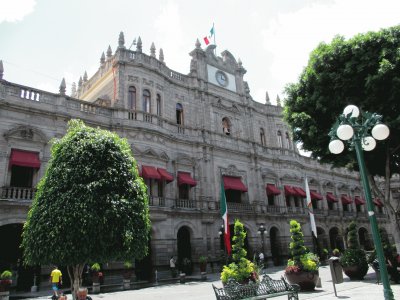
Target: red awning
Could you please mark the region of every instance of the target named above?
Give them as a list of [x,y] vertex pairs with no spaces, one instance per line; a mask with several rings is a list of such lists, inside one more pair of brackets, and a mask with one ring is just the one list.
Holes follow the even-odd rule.
[[304,198],[306,197],[306,193],[302,188],[298,187],[293,187],[293,189],[296,193],[296,195],[300,197],[304,197]]
[[11,152],[9,164],[11,166],[16,165],[14,166],[19,166],[35,168],[40,168],[41,162],[40,164],[39,153],[37,152],[33,152],[16,149],[11,149]]
[[160,175],[162,180],[164,180],[169,183],[170,181],[171,183],[174,179],[173,175],[169,173],[166,169],[161,168],[157,168],[157,170]]
[[160,180],[161,178],[160,174],[158,173],[156,168],[152,166],[148,166],[142,165],[142,177],[144,178]]
[[242,182],[240,177],[223,176],[224,185],[224,189],[227,190],[235,190],[243,192],[247,192],[248,190],[246,186]]
[[328,192],[326,195],[326,197],[327,201],[335,203],[336,202],[338,202],[338,200],[332,193]]
[[352,199],[347,195],[341,195],[341,198],[342,204],[350,204],[352,203]]
[[274,184],[267,184],[266,189],[267,195],[280,195],[281,193],[281,192],[277,187],[276,188]]
[[284,185],[285,196],[297,196],[297,192],[293,189],[293,187],[286,185]]
[[196,186],[197,184],[196,180],[195,180],[192,178],[190,173],[184,172],[178,172],[178,185],[186,184],[192,186]]
[[323,198],[323,196],[315,191],[310,191],[310,196],[312,200],[322,200]]
[[357,205],[364,205],[366,202],[363,198],[359,196],[355,196],[354,198],[356,206]]
[[375,198],[374,200],[373,198],[373,202],[376,206],[380,207],[383,207],[384,205],[379,198]]

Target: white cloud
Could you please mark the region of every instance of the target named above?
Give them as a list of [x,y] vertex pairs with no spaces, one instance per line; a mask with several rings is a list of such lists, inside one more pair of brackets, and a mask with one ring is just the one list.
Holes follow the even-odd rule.
[[23,20],[25,16],[26,16],[33,12],[36,4],[36,0],[0,0],[0,24],[3,22],[17,22]]
[[291,13],[279,14],[269,22],[268,26],[263,31],[263,45],[266,52],[274,58],[270,67],[271,90],[277,90],[282,91],[285,85],[290,82],[296,82],[303,68],[307,64],[310,52],[322,41],[329,43],[335,35],[339,34],[349,38],[358,33],[366,32],[371,30],[375,31],[385,27],[393,26],[398,24],[398,12],[400,8],[400,2],[391,0],[373,1],[369,0],[365,1],[353,0],[355,1],[341,0],[338,0],[327,3],[316,2],[297,11]]

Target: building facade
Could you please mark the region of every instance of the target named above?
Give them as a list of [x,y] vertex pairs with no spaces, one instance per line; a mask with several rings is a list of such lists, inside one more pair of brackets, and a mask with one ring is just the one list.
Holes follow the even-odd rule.
[[[222,222],[219,210],[221,181],[224,185],[231,225],[236,218],[243,222],[247,232],[246,246],[250,255],[263,250],[268,264],[281,264],[288,255],[289,233],[289,220],[295,219],[302,223],[307,245],[313,247],[304,190],[305,176],[308,178],[318,233],[317,242],[321,249],[345,248],[345,234],[348,224],[356,218],[358,224],[360,242],[366,248],[372,248],[369,223],[358,173],[333,168],[301,155],[292,140],[289,128],[282,119],[282,106],[271,105],[267,94],[265,104],[254,101],[244,77],[246,71],[241,62],[228,51],[223,51],[220,56],[215,56],[215,45],[202,50],[198,41],[191,53],[190,72],[186,76],[168,68],[161,48],[157,59],[154,43],[150,50],[150,55],[143,53],[140,37],[135,52],[124,46],[124,37],[121,32],[116,51],[112,52],[111,47],[101,56],[99,70],[89,79],[86,73],[73,88],[70,96],[66,95],[65,82],[61,83],[59,95],[6,81],[6,70],[0,70],[0,239],[9,238],[11,243],[0,251],[1,265],[16,264],[20,257],[19,236],[35,191],[35,186],[43,175],[50,157],[50,140],[64,135],[68,120],[75,118],[82,119],[86,124],[114,131],[129,141],[140,172],[148,187],[152,225],[150,255],[142,265],[145,277],[156,269],[167,268],[171,255],[177,256],[179,262],[188,257],[195,264],[200,256],[206,255],[215,263],[223,252],[223,240],[220,235]],[[389,231],[389,224],[385,208],[379,200],[375,199],[378,222]]]

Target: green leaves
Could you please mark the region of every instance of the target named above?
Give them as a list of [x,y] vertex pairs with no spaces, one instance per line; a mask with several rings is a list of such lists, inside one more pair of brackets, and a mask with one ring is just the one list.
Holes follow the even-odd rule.
[[150,228],[148,198],[144,183],[137,175],[136,164],[127,141],[108,131],[88,127],[78,120],[71,120],[65,137],[52,141],[52,156],[45,174],[38,186],[38,190],[24,227],[22,243],[25,261],[29,264],[49,264],[74,265],[92,261],[105,262],[115,259],[124,259],[141,258],[147,253],[148,235]]

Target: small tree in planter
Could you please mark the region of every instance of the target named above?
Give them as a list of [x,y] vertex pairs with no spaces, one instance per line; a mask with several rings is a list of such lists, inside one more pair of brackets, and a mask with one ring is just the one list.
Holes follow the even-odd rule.
[[362,280],[368,271],[368,264],[365,251],[361,249],[359,243],[357,235],[357,227],[356,222],[352,221],[349,226],[348,231],[347,239],[348,249],[344,250],[343,254],[340,259],[340,262],[343,267],[344,273],[352,280]]
[[200,256],[199,258],[199,262],[200,272],[206,272],[207,264],[208,259],[207,256]]
[[287,266],[285,270],[285,274],[288,280],[292,284],[299,284],[302,290],[312,290],[314,289],[319,277],[318,273],[319,265],[319,257],[310,251],[304,244],[304,236],[301,229],[301,225],[295,220],[291,220],[290,225],[291,241],[289,246],[290,252],[291,257],[289,258]]
[[8,270],[6,270],[2,272],[0,276],[0,292],[10,291],[9,290],[10,287],[12,283],[11,277],[12,279],[12,272]]
[[227,266],[228,265],[224,265],[221,275],[221,280],[223,284],[227,283],[230,278],[234,279],[240,283],[247,283],[251,280],[254,281],[258,280],[258,275],[256,272],[256,268],[254,264],[246,258],[247,251],[244,248],[244,242],[246,235],[243,225],[239,220],[235,220],[234,229],[234,236],[232,240],[232,256],[233,262]]

